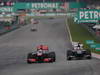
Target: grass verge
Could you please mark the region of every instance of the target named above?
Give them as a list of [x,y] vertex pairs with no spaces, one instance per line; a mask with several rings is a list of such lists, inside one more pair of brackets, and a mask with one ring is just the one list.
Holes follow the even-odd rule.
[[88,48],[92,50],[91,51],[95,53],[100,54],[100,51],[96,51],[96,50],[89,47],[90,46],[86,44],[86,40],[93,40],[97,43],[100,43],[100,41],[99,41],[86,29],[79,24],[75,23],[72,18],[68,18],[67,21],[67,22],[69,26],[70,32],[72,37],[72,41],[78,41],[84,44],[84,48]]

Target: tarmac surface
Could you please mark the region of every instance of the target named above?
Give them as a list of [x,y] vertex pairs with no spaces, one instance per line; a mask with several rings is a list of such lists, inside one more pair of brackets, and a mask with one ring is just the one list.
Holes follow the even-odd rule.
[[[49,19],[39,19],[39,24],[35,25],[31,25],[32,24],[22,27],[21,28],[9,33],[2,36],[0,36],[0,75],[100,75],[100,60],[95,58],[94,58],[90,60],[77,60],[67,61],[66,58],[66,51],[71,48],[71,44],[69,38],[68,31],[66,27],[65,17],[61,18]],[[56,53],[56,62],[52,63],[41,63],[27,64],[26,59],[28,53],[33,51],[37,49],[34,47],[41,44],[48,45],[50,51],[55,51]],[[33,27],[37,28],[37,31],[34,32],[30,31],[31,27]]]

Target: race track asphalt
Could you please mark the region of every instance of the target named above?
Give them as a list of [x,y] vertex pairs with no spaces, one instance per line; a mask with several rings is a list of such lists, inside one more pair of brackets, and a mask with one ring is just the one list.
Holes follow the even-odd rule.
[[[91,60],[77,60],[67,61],[66,58],[66,50],[70,49],[71,48],[71,44],[69,38],[68,32],[66,26],[65,17],[61,18],[49,19],[39,19],[39,24],[36,25],[32,25],[30,24],[26,26],[22,27],[21,28],[9,33],[2,36],[0,36],[0,75],[100,75],[100,60],[95,58],[94,58]],[[26,61],[27,53],[31,52],[32,51],[36,50],[35,46],[40,45],[40,44],[44,44],[49,46],[50,50],[51,51],[55,51],[56,53],[56,62],[52,63],[45,63],[27,64]],[[31,27],[33,27],[37,28],[37,31],[33,32],[30,31]]]

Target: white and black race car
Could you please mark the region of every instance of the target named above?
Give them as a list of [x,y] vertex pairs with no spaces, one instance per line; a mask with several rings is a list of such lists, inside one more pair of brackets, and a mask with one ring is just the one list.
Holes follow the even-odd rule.
[[[92,52],[88,49],[83,49],[83,44],[77,43],[79,42],[74,42],[74,44],[72,44],[73,48],[72,50],[67,50],[67,60],[78,59],[82,59],[86,58],[87,59],[91,59],[92,58],[91,53]],[[76,45],[77,45],[77,46],[76,47]]]

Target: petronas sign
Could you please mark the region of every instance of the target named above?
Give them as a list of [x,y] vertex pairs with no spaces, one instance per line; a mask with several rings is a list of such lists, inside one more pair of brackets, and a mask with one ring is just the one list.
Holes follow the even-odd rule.
[[40,9],[44,9],[55,8],[59,8],[59,4],[57,3],[33,3],[32,2],[31,7],[36,9],[38,8]]
[[44,2],[46,3],[16,3],[14,6],[15,9],[51,9],[56,8],[54,9],[60,8],[60,3],[56,2],[55,3],[49,2],[51,3],[48,2]]
[[7,7],[3,6],[5,7],[0,7],[0,12],[15,12],[19,9],[60,9],[61,5],[60,7],[61,3],[57,2],[51,2],[37,3],[29,3],[23,2],[24,3],[20,2],[20,3],[16,3],[12,6],[5,6]]

